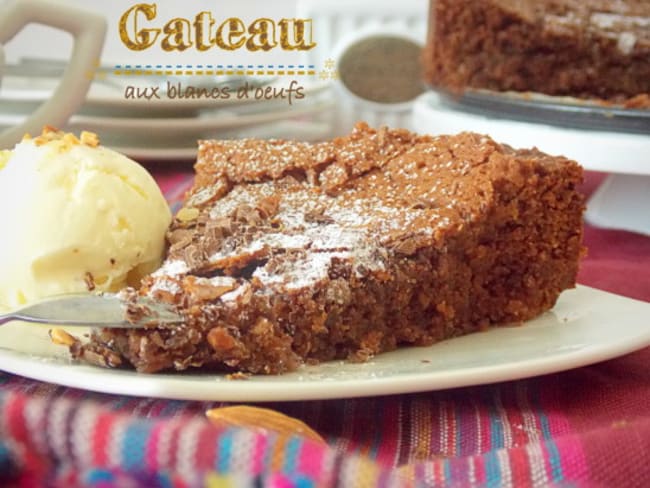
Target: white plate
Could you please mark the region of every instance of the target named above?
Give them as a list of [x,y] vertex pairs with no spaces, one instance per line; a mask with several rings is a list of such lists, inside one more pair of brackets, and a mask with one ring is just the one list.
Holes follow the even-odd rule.
[[212,401],[234,401],[241,402],[322,399],[382,395],[442,389],[517,379],[565,370],[616,357],[650,345],[649,304],[581,286],[576,289],[563,293],[554,310],[519,327],[497,328],[442,342],[430,347],[408,348],[380,355],[366,363],[329,362],[318,366],[306,366],[295,372],[278,376],[256,376],[246,380],[229,380],[218,374],[169,374],[147,375],[124,370],[110,370],[74,363],[68,358],[66,348],[50,344],[46,327],[13,323],[0,328],[0,370],[47,382],[101,392],[149,397]]

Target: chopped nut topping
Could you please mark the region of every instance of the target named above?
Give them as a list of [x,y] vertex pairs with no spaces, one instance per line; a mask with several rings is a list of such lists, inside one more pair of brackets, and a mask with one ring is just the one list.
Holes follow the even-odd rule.
[[5,167],[12,154],[12,151],[8,150],[0,150],[0,170]]
[[49,126],[45,126],[43,129],[42,134],[34,139],[34,144],[37,146],[41,146],[53,141],[62,140],[64,133],[53,127]]
[[237,282],[235,279],[228,277],[218,277],[211,280],[206,278],[187,277],[184,282],[186,290],[195,301],[208,301],[216,299],[228,292],[233,290],[237,286]]
[[77,145],[81,144],[81,141],[72,133],[65,133],[62,139],[65,143],[71,146],[73,145]]
[[[73,146],[82,145],[90,147],[97,147],[100,142],[98,136],[92,132],[82,131],[79,138],[72,133],[66,133],[58,129],[51,126],[45,126],[40,136],[34,138],[35,145],[40,146],[53,142],[57,143],[56,148],[62,153],[70,150]],[[31,136],[28,134],[24,134],[23,141],[31,140]]]
[[82,131],[80,135],[81,140],[82,144],[86,145],[90,147],[95,147],[99,146],[100,142],[99,137],[94,133],[86,131]]
[[95,290],[96,286],[95,281],[93,276],[91,272],[86,272],[84,276],[84,281],[86,285],[87,291],[91,291]]
[[200,211],[196,208],[183,208],[177,213],[176,217],[179,221],[183,222],[187,222],[195,220],[199,215]]
[[215,351],[219,351],[223,353],[227,353],[232,350],[238,347],[239,341],[231,335],[225,327],[214,327],[207,333],[207,340],[210,345]]

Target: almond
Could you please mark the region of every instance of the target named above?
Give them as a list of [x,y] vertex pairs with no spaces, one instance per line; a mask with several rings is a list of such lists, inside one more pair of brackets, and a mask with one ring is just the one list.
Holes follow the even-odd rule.
[[315,441],[326,444],[325,440],[316,432],[300,420],[270,409],[250,406],[238,405],[207,410],[206,415],[213,424],[220,427],[245,427],[265,431],[275,432],[283,436],[303,436]]
[[64,345],[69,346],[73,345],[76,341],[76,339],[62,328],[54,328],[49,331],[49,335],[52,342],[57,345]]

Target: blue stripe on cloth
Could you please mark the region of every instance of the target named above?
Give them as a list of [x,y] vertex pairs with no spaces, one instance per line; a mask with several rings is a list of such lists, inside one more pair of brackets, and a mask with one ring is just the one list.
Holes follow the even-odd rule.
[[499,395],[497,391],[492,391],[489,397],[488,410],[490,425],[490,452],[485,455],[486,487],[495,487],[500,486],[501,478],[501,470],[498,458],[496,456],[496,451],[504,447],[504,439],[503,426],[496,405],[495,395]]
[[4,441],[0,441],[0,480],[12,478],[11,477],[19,471],[11,451]]
[[144,453],[147,441],[150,435],[152,427],[151,422],[135,422],[127,426],[122,443],[122,464],[128,469],[136,468],[144,466]]
[[305,475],[298,475],[296,478],[292,479],[295,488],[314,488],[315,486],[315,481]]
[[445,459],[443,463],[443,468],[444,478],[446,482],[452,481],[452,468],[451,463],[449,459]]
[[111,409],[115,411],[119,410],[125,406],[130,400],[131,402],[131,398],[129,397],[123,396],[125,397],[119,397],[111,403]]
[[81,473],[80,478],[83,482],[83,486],[92,486],[96,488],[121,487],[146,487],[169,488],[174,488],[174,484],[167,473],[147,473],[143,471],[136,473],[126,473],[122,470],[118,468],[92,468],[84,473]]
[[157,481],[156,485],[160,488],[174,488],[174,484],[172,480],[168,474],[164,473],[158,473],[156,477],[156,481]]
[[[372,437],[369,442],[369,445],[367,455],[369,457],[374,461],[376,461],[378,451],[381,441],[381,429],[376,428],[372,430]],[[368,409],[370,415],[373,415],[378,418],[381,418],[381,415],[377,409],[376,403],[372,398],[369,401]]]
[[283,469],[285,473],[292,473],[296,472],[297,463],[296,462],[298,453],[302,445],[301,438],[293,436],[295,437],[290,438],[286,445],[285,450],[285,454],[284,458]]
[[504,435],[502,422],[498,414],[496,407],[491,404],[489,409],[490,423],[490,447],[492,450],[499,449],[504,447]]
[[166,416],[174,414],[178,412],[183,408],[187,407],[187,402],[183,401],[175,400],[166,400],[163,406],[159,413],[160,416]]
[[543,389],[537,382],[529,388],[530,393],[529,398],[531,408],[539,421],[541,431],[544,441],[543,445],[546,450],[548,455],[548,459],[551,469],[552,483],[561,483],[564,479],[561,463],[561,457],[551,433],[549,420],[543,409],[540,397],[540,393]]
[[548,454],[549,463],[551,467],[552,481],[556,483],[563,481],[564,478],[562,470],[560,453],[559,452],[556,444],[552,437],[549,421],[547,415],[543,413],[541,407],[538,407],[537,397],[535,398],[535,402],[539,419],[543,437],[545,440],[545,444]]
[[114,473],[107,469],[102,469],[96,468],[88,471],[83,478],[85,483],[89,485],[95,484],[96,485],[100,485],[104,483],[111,483],[115,481]]
[[223,432],[218,441],[218,450],[216,464],[215,468],[218,473],[224,473],[229,471],[232,452],[233,438],[233,430],[227,430]]
[[494,487],[495,488],[501,486],[501,471],[496,449],[492,449],[492,450],[484,454],[485,464],[486,487],[490,488]]

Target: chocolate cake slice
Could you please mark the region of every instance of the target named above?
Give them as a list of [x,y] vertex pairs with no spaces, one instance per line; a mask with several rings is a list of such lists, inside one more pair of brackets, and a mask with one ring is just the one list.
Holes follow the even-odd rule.
[[469,88],[502,91],[537,92],[552,95],[597,99],[627,104],[631,107],[646,108],[650,91],[650,3],[646,0],[431,0],[428,41],[423,55],[425,78],[433,86],[449,91],[462,92]]
[[72,346],[74,356],[105,366],[128,366],[147,373],[192,368],[270,374],[294,370],[301,364],[338,359],[365,361],[373,355],[407,345],[426,345],[493,325],[523,322],[551,308],[562,290],[574,286],[581,252],[583,198],[577,190],[583,171],[575,162],[532,150],[515,150],[478,134],[433,137],[416,135],[404,130],[372,129],[360,123],[349,136],[314,144],[272,140],[201,141],[194,186],[167,233],[169,248],[163,267],[144,280],[140,289],[127,291],[174,305],[186,317],[183,324],[140,330],[103,330],[93,334],[89,343]]

